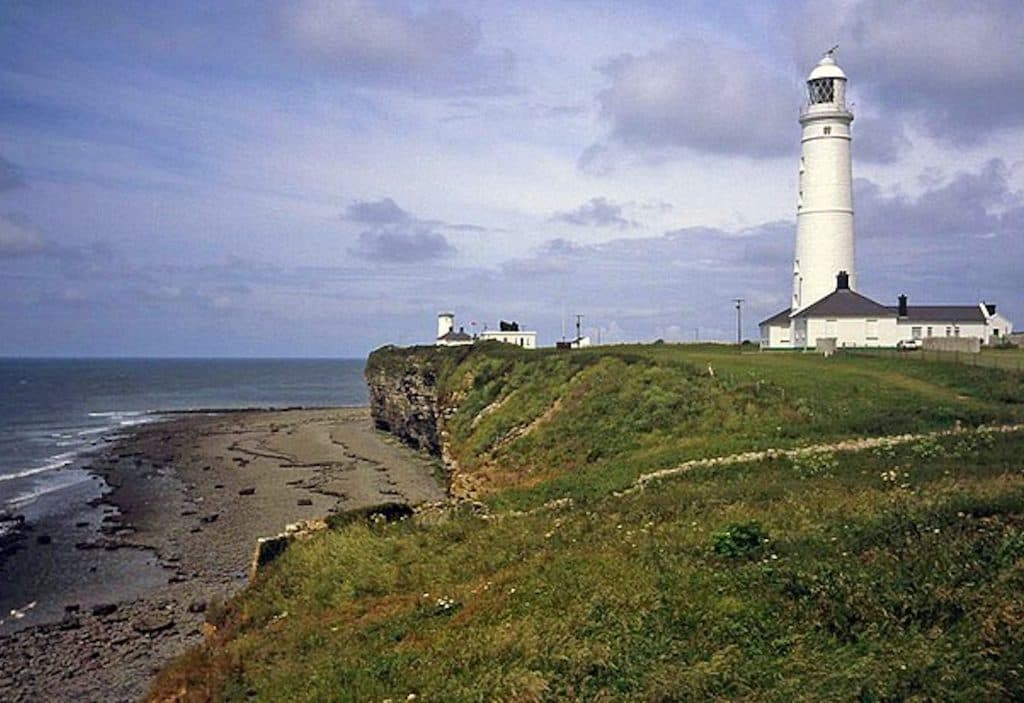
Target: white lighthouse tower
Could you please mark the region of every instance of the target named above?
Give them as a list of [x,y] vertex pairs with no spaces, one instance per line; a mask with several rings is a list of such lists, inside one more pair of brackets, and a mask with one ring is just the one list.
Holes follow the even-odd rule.
[[799,121],[802,129],[796,240],[791,308],[793,315],[835,290],[838,272],[847,271],[850,289],[855,289],[853,209],[850,126],[854,116],[846,104],[846,75],[835,61],[833,48],[821,60],[807,78],[808,102],[801,108]]

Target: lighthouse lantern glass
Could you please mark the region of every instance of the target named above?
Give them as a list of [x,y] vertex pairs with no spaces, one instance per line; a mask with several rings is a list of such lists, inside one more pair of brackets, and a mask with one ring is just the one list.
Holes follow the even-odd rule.
[[835,92],[832,78],[820,78],[808,81],[809,93],[809,100],[811,104],[829,103],[834,102]]

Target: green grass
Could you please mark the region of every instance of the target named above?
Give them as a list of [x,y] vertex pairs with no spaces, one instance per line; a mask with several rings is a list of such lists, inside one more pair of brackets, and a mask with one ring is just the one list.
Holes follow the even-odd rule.
[[[827,359],[811,354],[738,354],[730,347],[628,346],[563,353],[552,351],[528,352],[496,344],[488,349],[467,351],[441,375],[441,394],[458,409],[450,419],[451,451],[462,473],[478,478],[495,508],[528,508],[565,495],[584,501],[627,486],[643,471],[668,467],[690,459],[770,447],[788,447],[852,437],[915,432],[1024,418],[1024,380],[1021,376],[950,364],[878,358],[842,357]],[[390,353],[401,359],[401,349]]]
[[[553,495],[572,495],[569,506],[488,520],[465,507],[430,520],[352,521],[295,546],[227,606],[226,624],[209,643],[180,659],[157,680],[156,693],[186,690],[197,699],[320,701],[407,700],[478,701],[501,700],[1015,700],[1024,696],[1024,459],[1024,433],[967,432],[893,447],[691,470],[621,497],[610,494],[640,473],[691,458],[762,446],[789,446],[863,434],[903,432],[1020,419],[1020,378],[966,373],[961,367],[877,359],[823,359],[800,355],[740,355],[723,350],[646,347],[568,355],[473,352],[448,367],[441,385],[475,407],[453,419],[453,443],[468,463],[482,453],[499,468],[516,448],[509,476],[534,478],[492,495],[491,510],[533,506]],[[558,398],[562,407],[531,432],[500,446],[502,436],[544,414]],[[774,422],[795,417],[783,433]],[[481,410],[505,401],[474,424]],[[576,457],[597,447],[600,456]]]

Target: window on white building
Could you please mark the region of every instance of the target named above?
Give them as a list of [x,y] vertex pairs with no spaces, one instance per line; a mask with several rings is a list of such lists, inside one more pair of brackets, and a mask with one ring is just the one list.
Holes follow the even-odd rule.
[[959,326],[954,326],[954,336],[959,338],[960,334],[960,330]]
[[827,319],[826,322],[825,337],[833,337],[837,336],[837,319]]
[[866,319],[866,330],[865,335],[868,340],[877,340],[878,336],[878,323],[877,319]]
[[831,134],[831,126],[827,126],[823,128],[823,134],[827,136]]
[[[921,339],[922,328],[920,326],[916,326],[911,328],[912,338],[916,340]],[[929,330],[929,336],[930,334],[930,328]]]
[[928,325],[927,330],[927,335],[929,338],[933,336],[933,327]]
[[951,327],[949,326],[947,326],[945,330],[945,333],[946,337],[952,336],[951,335]]

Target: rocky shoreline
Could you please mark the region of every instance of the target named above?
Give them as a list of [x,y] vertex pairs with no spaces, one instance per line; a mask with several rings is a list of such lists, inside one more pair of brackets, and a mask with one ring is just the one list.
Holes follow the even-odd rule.
[[90,470],[110,488],[104,495],[91,498],[81,517],[20,530],[17,546],[0,567],[6,602],[19,603],[20,617],[8,617],[0,636],[0,700],[128,701],[142,698],[154,673],[173,657],[201,640],[206,612],[245,586],[256,539],[279,533],[287,524],[385,502],[418,503],[444,499],[444,489],[433,462],[375,433],[367,409],[342,409],[187,413],[137,428],[93,459]]

